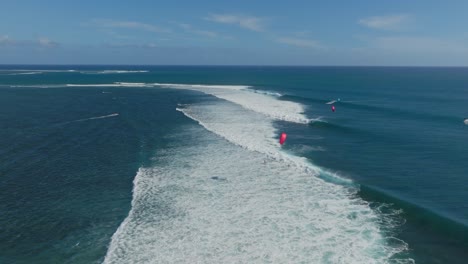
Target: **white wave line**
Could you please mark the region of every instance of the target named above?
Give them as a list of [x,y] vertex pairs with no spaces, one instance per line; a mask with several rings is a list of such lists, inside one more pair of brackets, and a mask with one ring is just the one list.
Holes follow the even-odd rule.
[[102,119],[107,118],[118,116],[119,116],[119,113],[114,113],[112,114],[101,116],[94,117],[82,119],[76,120],[70,122],[68,123],[75,122],[80,122],[90,120]]
[[9,75],[30,75],[41,74],[44,72],[38,71],[32,71],[30,72],[24,72],[16,73],[6,74]]
[[80,71],[81,74],[119,74],[136,73],[145,73],[150,72],[147,70],[101,70],[97,71]]
[[152,87],[152,85],[149,85],[145,83],[134,83],[118,82],[114,82],[116,83],[104,84],[66,84],[63,86],[68,87]]
[[68,70],[50,70],[32,69],[9,69],[7,70],[2,70],[0,71],[13,72],[42,72],[40,73],[49,72],[75,72],[77,71],[72,69]]
[[297,123],[304,124],[309,124],[312,120],[308,118],[303,114],[304,110],[304,106],[300,104],[288,101],[280,101],[270,95],[263,93],[257,93],[252,90],[248,89],[251,86],[235,85],[198,85],[180,84],[158,83],[154,83],[154,85],[168,88],[185,89],[194,90],[209,94],[224,100],[226,100],[241,106],[246,109],[259,113],[274,119]]

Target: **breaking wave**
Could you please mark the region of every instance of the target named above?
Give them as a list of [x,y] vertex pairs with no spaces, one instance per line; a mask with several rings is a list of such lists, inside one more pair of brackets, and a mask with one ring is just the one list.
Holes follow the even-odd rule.
[[[134,181],[132,208],[128,216],[113,236],[104,263],[136,263],[147,262],[170,263],[311,263],[414,263],[411,258],[399,258],[399,254],[407,250],[407,243],[393,237],[391,230],[398,225],[398,212],[388,213],[373,209],[355,193],[359,190],[355,185],[339,184],[321,179],[327,172],[311,164],[305,159],[284,152],[276,141],[278,133],[274,127],[275,113],[264,113],[270,109],[276,110],[270,105],[264,105],[259,108],[246,107],[252,102],[245,94],[256,94],[239,87],[192,86],[163,84],[168,88],[185,88],[201,91],[219,98],[208,102],[193,104],[180,104],[176,109],[196,123],[186,126],[166,140],[173,142],[166,148],[158,151],[154,159],[154,167],[140,167]],[[268,95],[260,95],[271,99],[261,99],[260,103],[277,105],[298,114],[290,104],[283,106]]]

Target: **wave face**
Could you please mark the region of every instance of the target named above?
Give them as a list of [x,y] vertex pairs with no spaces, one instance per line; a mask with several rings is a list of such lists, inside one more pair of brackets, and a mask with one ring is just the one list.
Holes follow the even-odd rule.
[[172,263],[255,263],[259,262],[276,263],[395,263],[411,263],[413,259],[397,259],[397,255],[407,249],[407,244],[394,238],[384,230],[393,228],[393,221],[387,216],[371,209],[368,203],[358,197],[354,188],[328,182],[318,178],[320,171],[302,159],[284,153],[276,142],[277,132],[274,127],[275,112],[268,112],[274,105],[282,109],[295,109],[290,102],[276,100],[265,94],[260,102],[265,105],[250,108],[251,99],[242,94],[250,92],[224,87],[192,86],[188,88],[213,95],[224,100],[212,98],[201,103],[181,105],[177,110],[196,122],[186,127],[170,137],[171,144],[165,149],[158,150],[154,160],[154,166],[140,168],[134,180],[132,210],[113,236],[104,263],[142,263],[149,262]]

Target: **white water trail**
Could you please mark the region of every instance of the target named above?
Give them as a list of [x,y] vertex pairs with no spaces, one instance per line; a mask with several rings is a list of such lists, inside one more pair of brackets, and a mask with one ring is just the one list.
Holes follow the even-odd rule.
[[63,123],[60,124],[67,124],[76,122],[80,122],[92,120],[102,119],[114,117],[119,116],[119,113],[108,114],[110,115],[99,116],[93,117],[81,119],[70,121]]

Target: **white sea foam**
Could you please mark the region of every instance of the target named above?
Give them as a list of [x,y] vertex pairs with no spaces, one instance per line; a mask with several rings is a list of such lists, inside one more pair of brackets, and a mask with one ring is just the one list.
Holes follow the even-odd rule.
[[38,71],[32,71],[28,72],[22,72],[7,74],[8,75],[30,75],[41,74],[44,72]]
[[281,93],[270,91],[263,90],[259,90],[255,89],[256,90],[252,90],[253,92],[263,94],[277,97],[281,97],[282,95]]
[[14,88],[60,88],[67,87],[64,85],[10,85],[7,87]]
[[[275,139],[277,133],[273,126],[273,119],[230,102],[218,100],[208,103],[189,105],[179,105],[178,110],[202,126],[188,125],[167,138],[168,146],[156,152],[155,167],[140,168],[134,180],[132,210],[113,236],[104,263],[390,263],[394,255],[406,249],[405,243],[386,236],[380,223],[385,222],[388,228],[393,224],[390,220],[381,221],[384,216],[370,208],[368,204],[357,196],[355,188],[331,183],[316,177],[321,171],[300,158],[284,154]],[[411,263],[412,259],[401,259],[400,263]],[[212,132],[208,134],[202,127]]]
[[236,90],[243,90],[248,88],[251,86],[243,85],[216,85],[196,84],[184,84],[164,83],[152,83],[152,85],[157,86],[159,86],[169,88],[183,89],[194,90],[215,89]]
[[80,73],[85,74],[119,74],[136,73],[146,73],[150,71],[146,70],[103,70],[101,71],[80,71]]
[[294,102],[278,100],[276,97],[266,96],[265,93],[259,93],[254,91],[256,90],[246,89],[250,86],[242,86],[226,85],[222,86],[218,85],[200,85],[178,84],[171,84],[155,83],[154,85],[171,88],[186,89],[197,90],[240,105],[245,108],[262,114],[275,119],[298,123],[306,124],[312,121],[303,114],[305,109],[303,105]]
[[117,74],[138,73],[146,73],[150,71],[146,70],[78,70],[80,71],[73,69],[64,70],[54,69],[10,69],[6,70],[2,70],[0,71],[7,72],[16,72],[12,74],[9,75],[28,74],[50,73],[66,73],[75,72],[83,74]]
[[114,82],[116,83],[100,84],[65,84],[66,87],[151,87],[153,86],[145,83],[134,83],[118,82]]
[[72,69],[66,70],[55,70],[37,69],[9,69],[7,70],[2,70],[0,71],[11,72],[36,72],[41,73],[56,72],[75,72],[77,71]]

